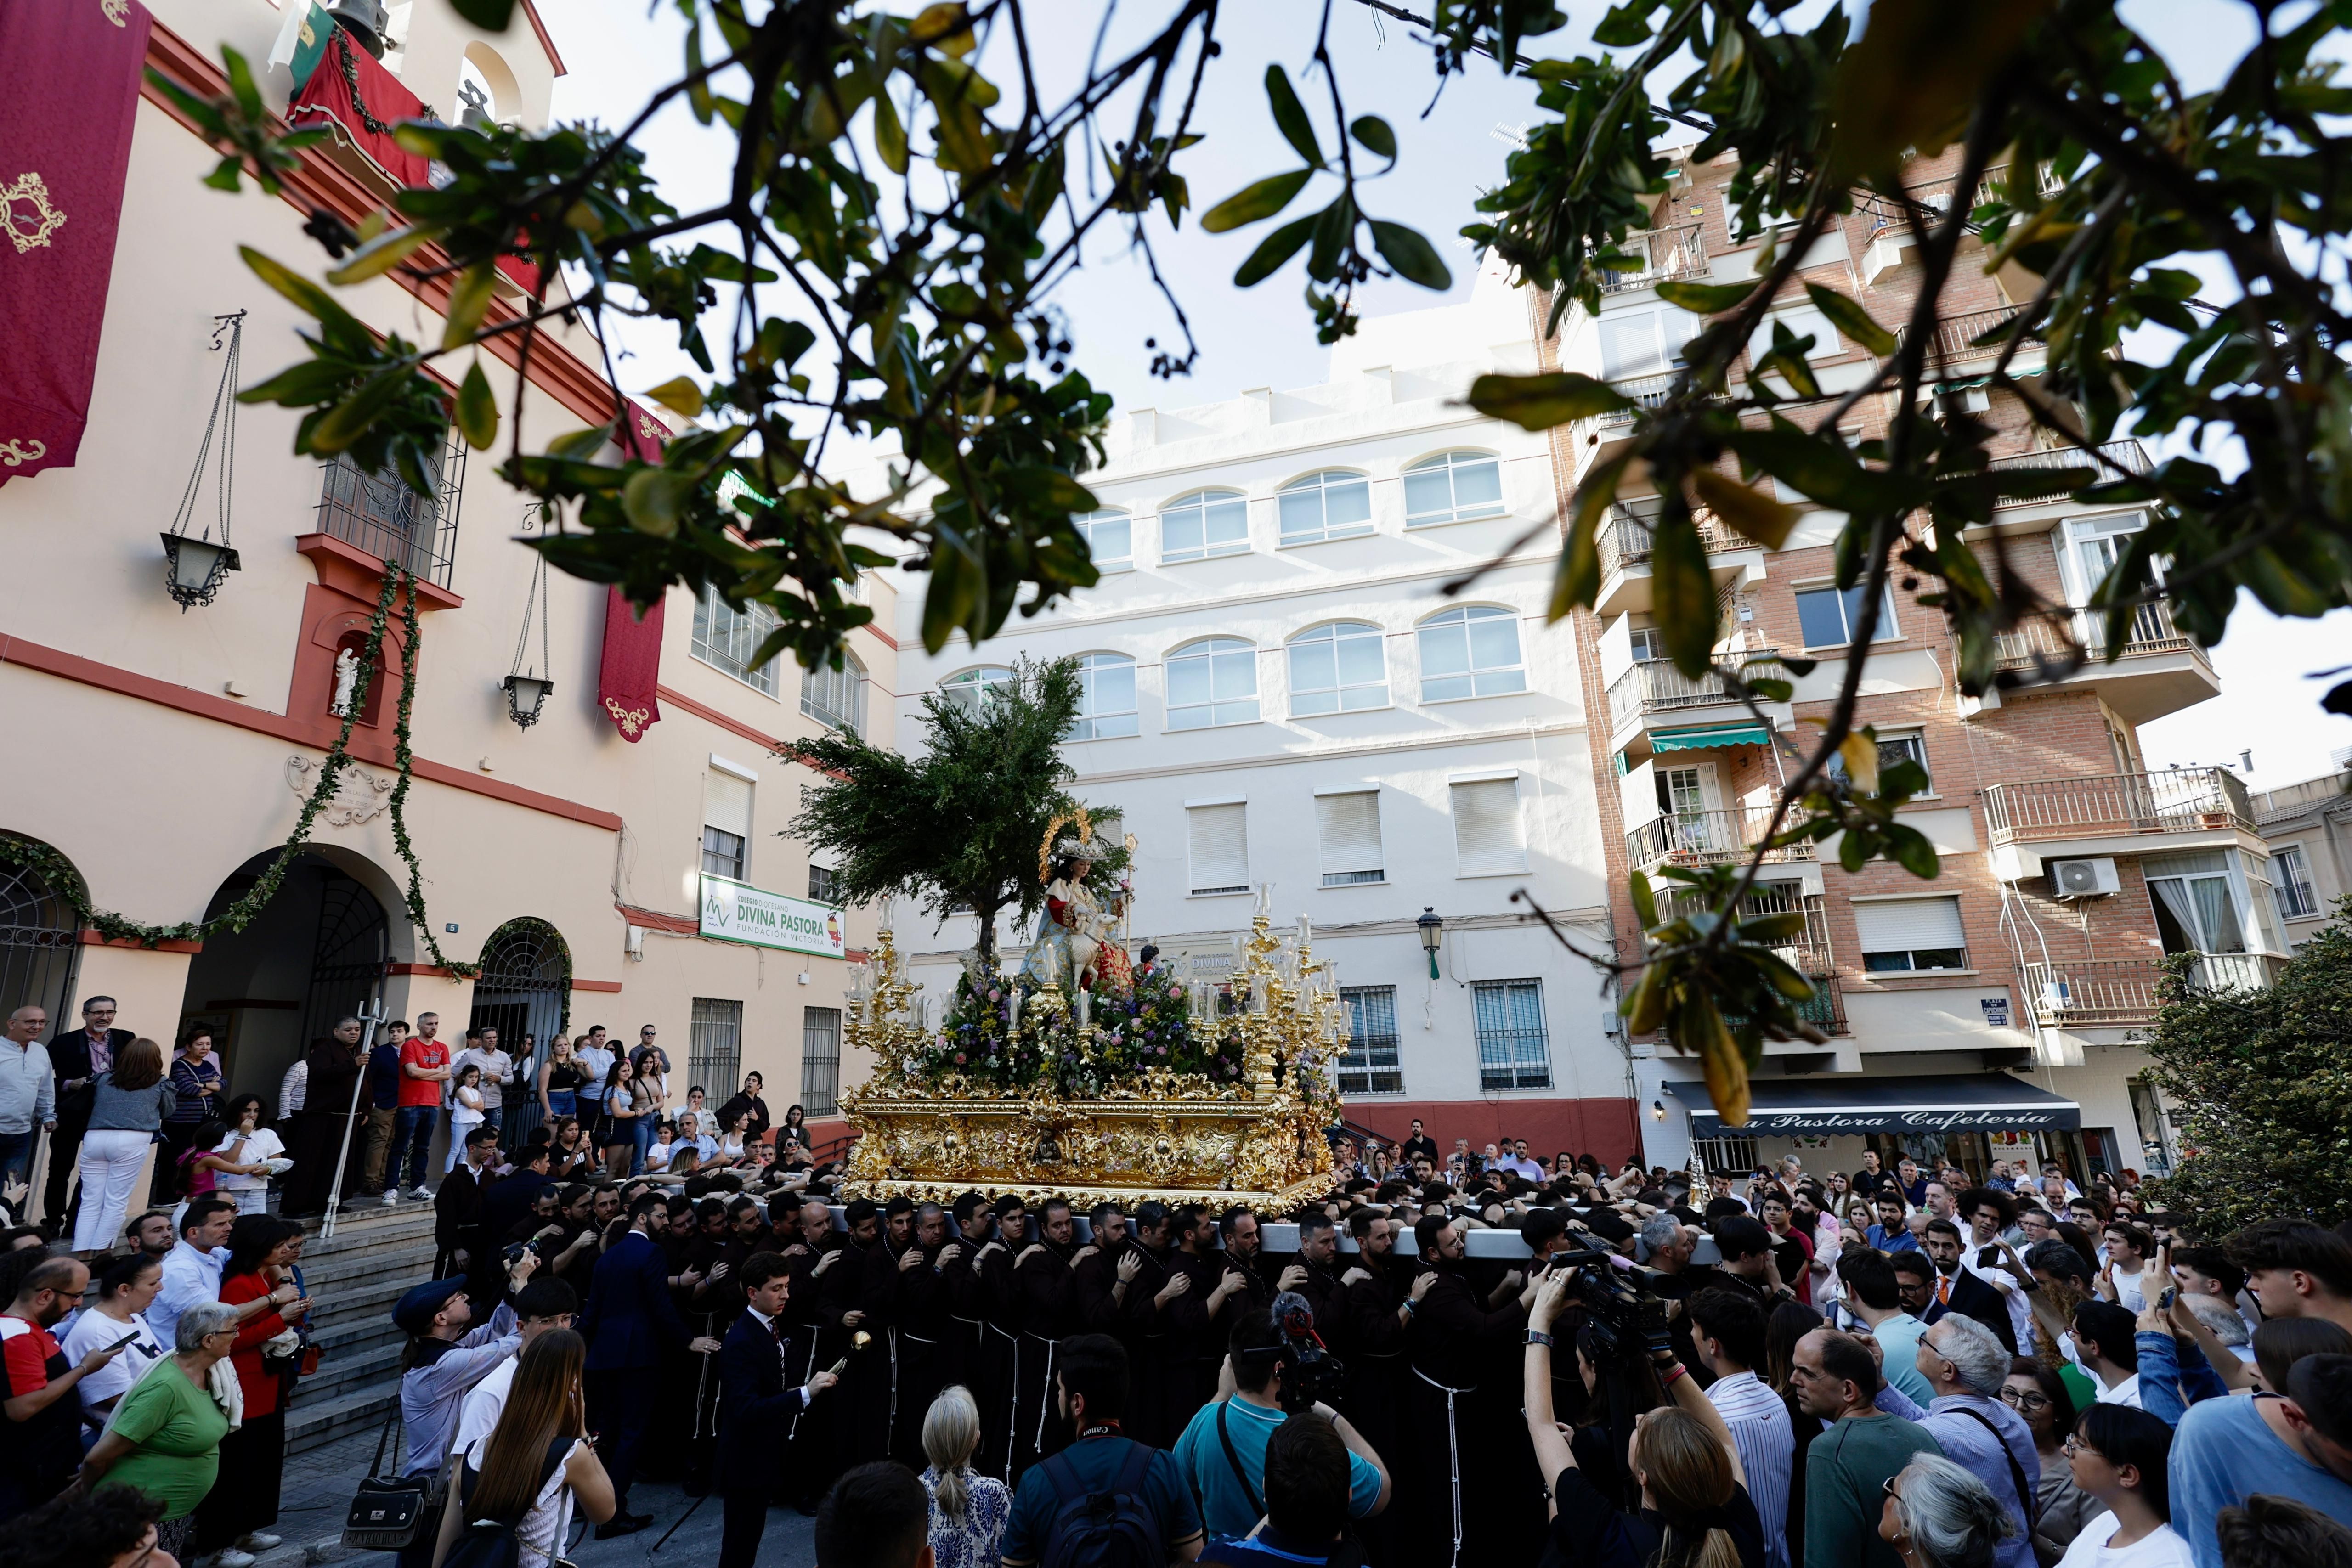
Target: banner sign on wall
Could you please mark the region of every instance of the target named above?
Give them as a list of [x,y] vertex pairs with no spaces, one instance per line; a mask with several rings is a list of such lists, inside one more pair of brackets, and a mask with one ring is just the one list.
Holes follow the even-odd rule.
[[729,879],[704,873],[700,883],[699,933],[702,936],[835,958],[846,956],[842,911],[831,905],[765,891]]
[[1720,1126],[1703,1083],[1666,1082],[1663,1087],[1688,1108],[1697,1135],[1848,1135],[1873,1133],[1988,1131],[2053,1132],[2080,1129],[2080,1104],[2005,1074],[1891,1076],[1825,1075],[1797,1079],[1752,1081],[1749,1122],[1737,1128]]

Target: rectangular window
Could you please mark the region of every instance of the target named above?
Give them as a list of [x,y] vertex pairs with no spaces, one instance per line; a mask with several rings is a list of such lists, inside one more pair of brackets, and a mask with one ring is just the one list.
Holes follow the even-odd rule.
[[1321,852],[1322,886],[1332,887],[1382,882],[1385,876],[1377,790],[1317,796],[1316,800]]
[[1126,511],[1106,508],[1076,520],[1076,527],[1088,541],[1092,560],[1100,572],[1128,571],[1133,568],[1132,518]]
[[2275,869],[2277,896],[2283,913],[2289,918],[2308,918],[2319,913],[2315,886],[2311,881],[2303,848],[2300,844],[2290,843],[2275,846],[2272,861]]
[[1457,850],[1457,877],[1470,877],[1524,873],[1528,867],[1517,778],[1455,783],[1449,787]]
[[[1913,762],[1926,774],[1928,770],[1923,734],[1916,731],[1884,733],[1878,738],[1877,748],[1882,773],[1901,762]],[[1843,757],[1833,755],[1829,765],[1832,775],[1842,779],[1847,776]],[[1929,781],[1918,793],[1925,795],[1933,793],[1932,773]]]
[[1958,898],[1946,896],[1855,903],[1853,909],[1865,972],[1894,973],[1958,969],[1968,967],[1966,943]]
[[[1851,643],[1859,621],[1864,587],[1859,584],[1843,591],[1831,585],[1798,590],[1795,595],[1804,644],[1811,648],[1838,647]],[[1898,635],[1891,596],[1881,607],[1874,640],[1893,639]]]
[[838,905],[843,903],[839,873],[834,870],[813,863],[808,868],[807,896],[812,901]]
[[773,697],[776,692],[776,668],[773,659],[754,668],[751,662],[762,642],[778,625],[772,610],[754,601],[744,613],[730,608],[712,588],[706,587],[697,601],[690,646],[691,656]]
[[702,869],[706,873],[742,881],[747,874],[747,850],[751,830],[753,786],[750,781],[713,768],[706,772],[706,797]]
[[1250,885],[1244,803],[1234,802],[1187,808],[1192,894],[1245,893]]
[[814,1117],[836,1114],[840,1065],[841,1010],[834,1008],[805,1007],[800,1100],[806,1116]]
[[706,1103],[716,1106],[731,1097],[740,1084],[742,1019],[742,1002],[694,997],[691,1005],[686,1084],[678,1086],[677,1102],[684,1104],[684,1088],[698,1085],[705,1089]]
[[1674,370],[1681,350],[1700,328],[1700,318],[1676,308],[1603,314],[1597,323],[1604,379],[1614,381],[1659,374]]
[[1482,1091],[1546,1089],[1551,1084],[1548,1036],[1544,1020],[1540,981],[1535,978],[1473,983],[1474,1019]]
[[1393,987],[1343,988],[1339,994],[1348,1019],[1348,1041],[1338,1066],[1338,1083],[1342,1094],[1400,1093],[1403,1092]]

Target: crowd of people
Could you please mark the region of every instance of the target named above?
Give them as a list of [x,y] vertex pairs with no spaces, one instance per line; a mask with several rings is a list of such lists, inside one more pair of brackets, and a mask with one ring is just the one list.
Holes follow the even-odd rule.
[[[707,1161],[655,1087],[655,1136],[638,1149],[639,1085],[668,1066],[631,1053],[539,1077],[558,1092],[520,1140],[478,1105],[436,1192],[436,1266],[393,1308],[405,1339],[393,1472],[434,1499],[403,1563],[436,1568],[489,1542],[546,1568],[578,1530],[612,1540],[654,1522],[632,1495],[650,1478],[720,1500],[720,1568],[751,1568],[775,1508],[814,1514],[819,1568],[1168,1563],[1392,1564],[1600,1562],[1606,1568],[2352,1568],[2352,1240],[2284,1218],[2221,1235],[2149,1203],[2136,1181],[1994,1163],[1980,1175],[1907,1158],[1816,1175],[1792,1157],[1769,1171],[1706,1176],[1564,1155],[1540,1164],[1517,1141],[1443,1154],[1419,1127],[1396,1147],[1334,1136],[1340,1178],[1275,1249],[1250,1208],[961,1195],[947,1203],[841,1197],[839,1166],[813,1166],[805,1141],[721,1107],[746,1146]],[[131,1221],[121,1250],[88,1264],[30,1237],[0,1264],[7,1422],[0,1514],[65,1521],[4,1538],[36,1542],[146,1521],[173,1555],[210,1552],[226,1568],[270,1539],[286,1401],[305,1345],[299,1227],[214,1193]],[[62,1563],[37,1546],[0,1545],[0,1568]],[[575,1040],[541,1065],[581,1061]]]

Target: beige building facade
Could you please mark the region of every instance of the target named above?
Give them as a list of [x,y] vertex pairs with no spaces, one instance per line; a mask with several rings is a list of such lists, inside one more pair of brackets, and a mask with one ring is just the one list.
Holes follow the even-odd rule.
[[[296,413],[265,404],[238,410],[231,520],[237,563],[211,603],[183,611],[167,593],[162,541],[193,468],[225,357],[212,349],[216,319],[242,311],[246,385],[298,359],[300,316],[239,261],[241,243],[316,277],[328,264],[301,227],[318,205],[355,223],[395,188],[360,135],[313,151],[282,198],[205,189],[214,155],[151,88],[139,104],[87,430],[76,463],[0,483],[0,575],[11,585],[0,630],[0,704],[19,740],[0,790],[0,833],[47,846],[72,866],[95,906],[152,925],[200,921],[240,897],[287,841],[337,729],[336,655],[363,637],[390,558],[419,578],[415,629],[394,617],[382,679],[361,694],[349,771],[278,893],[245,930],[150,946],[100,940],[37,872],[0,865],[0,1009],[36,1000],[69,1027],[84,997],[118,998],[119,1025],[166,1041],[198,1022],[216,1031],[230,1088],[276,1098],[284,1069],[341,1014],[377,1004],[391,1017],[438,1011],[446,1038],[476,1021],[545,1040],[600,1023],[624,1040],[651,1023],[677,1070],[719,1102],[758,1070],[774,1116],[803,1102],[823,1142],[837,1089],[864,1072],[843,1056],[840,1024],[848,958],[867,945],[871,920],[832,904],[827,873],[782,831],[812,775],[775,751],[824,724],[858,725],[868,684],[892,689],[896,616],[887,579],[868,580],[877,628],[854,633],[850,674],[807,678],[794,663],[749,667],[761,626],[678,588],[662,607],[654,720],[602,704],[608,591],[549,570],[518,539],[541,522],[494,471],[516,414],[514,365],[488,361],[502,415],[499,451],[446,456],[438,498],[420,498],[352,467],[292,455]],[[394,6],[385,68],[432,111],[543,122],[561,58],[537,15],[497,40],[472,32],[442,0]],[[147,62],[210,92],[223,41],[262,61],[282,21],[272,0],[155,0]],[[592,340],[574,331],[534,346],[525,443],[616,418]],[[401,640],[416,638],[413,776],[404,806],[433,937],[446,959],[484,967],[478,979],[452,973],[410,919],[391,812]],[[436,341],[438,287],[385,277],[337,295],[373,329]],[[706,936],[714,893],[724,908],[793,912],[804,935]],[[553,684],[532,725],[517,724],[503,681],[519,663]],[[218,444],[197,505],[197,527],[210,520]],[[504,281],[492,319],[523,302]],[[264,89],[281,105],[289,83],[273,70]]]

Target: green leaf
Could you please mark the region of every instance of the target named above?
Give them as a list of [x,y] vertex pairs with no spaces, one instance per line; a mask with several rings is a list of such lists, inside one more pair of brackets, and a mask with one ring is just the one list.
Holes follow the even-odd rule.
[[1319,170],[1327,165],[1310,120],[1279,63],[1267,66],[1264,78],[1265,88],[1276,125],[1287,141],[1309,165]]
[[1223,233],[1276,214],[1290,202],[1313,176],[1314,170],[1303,169],[1257,181],[1208,210],[1200,219],[1202,228],[1211,233]]
[[478,358],[463,379],[455,407],[455,421],[461,434],[474,450],[487,450],[495,443],[500,419],[487,374]]
[[1307,244],[1319,217],[1317,214],[1297,220],[1276,230],[1262,242],[1236,272],[1233,281],[1236,287],[1248,287],[1272,275]]
[[639,532],[661,538],[672,538],[677,534],[688,500],[697,487],[691,476],[667,469],[649,467],[634,474],[623,486],[622,507],[630,525]]
[[1898,823],[1884,830],[1887,852],[1904,869],[1921,879],[1934,879],[1940,873],[1939,857],[1929,841],[1918,831]]
[[1818,283],[1807,282],[1806,290],[1815,305],[1833,324],[1873,353],[1883,358],[1895,351],[1896,337],[1876,322],[1861,304],[1837,290]]
[[1630,47],[1646,41],[1654,32],[1647,18],[1656,8],[1656,0],[1626,0],[1625,4],[1612,8],[1594,27],[1594,43],[1612,47]]
[[250,269],[273,289],[325,325],[362,330],[356,319],[319,286],[251,247],[240,246],[239,253]]
[[615,427],[609,423],[570,432],[556,438],[548,444],[548,455],[558,459],[577,461],[593,459],[613,438]]
[[959,57],[971,52],[975,46],[970,16],[962,3],[941,3],[925,7],[908,26],[908,41]]
[[223,46],[225,71],[234,98],[242,112],[250,120],[259,120],[264,112],[263,100],[252,75],[247,58],[239,50]]
[[370,377],[348,398],[326,413],[310,430],[309,445],[314,452],[331,454],[341,452],[362,437],[377,413],[397,394],[410,371],[407,366],[389,367]]
[[705,406],[704,395],[699,386],[689,378],[679,376],[646,391],[645,395],[688,419],[699,417]]
[[1879,788],[1879,752],[1874,737],[1860,732],[1850,732],[1840,743],[1838,753],[1853,783],[1864,793],[1875,794]]
[[1701,315],[1714,316],[1734,308],[1754,292],[1759,280],[1730,284],[1708,284],[1677,280],[1657,284],[1654,292],[1665,302]]
[[437,238],[443,231],[437,226],[421,225],[383,233],[354,253],[345,264],[326,273],[327,280],[338,286],[349,286],[384,274],[417,250]]
[[1630,450],[1601,465],[1589,473],[1576,493],[1568,525],[1568,533],[1547,613],[1548,622],[1556,622],[1565,618],[1575,606],[1594,604],[1601,579],[1597,547],[1597,536],[1601,517],[1613,499],[1620,478],[1631,458]]
[[1694,470],[1691,479],[1700,499],[1739,535],[1771,551],[1780,549],[1800,515],[1796,509],[1709,466]]
[[1349,125],[1350,132],[1356,141],[1370,152],[1393,162],[1399,154],[1394,131],[1384,120],[1376,116],[1366,115],[1358,118]]
[[476,263],[461,274],[450,291],[442,345],[445,349],[458,347],[470,340],[486,315],[492,298],[496,274],[494,263],[487,260]]
[[1676,668],[1688,677],[1698,678],[1709,668],[1717,626],[1717,601],[1706,550],[1696,526],[1686,513],[1672,507],[1659,520],[1655,529],[1653,560],[1653,612]]
[[1839,59],[1832,95],[1833,154],[1838,168],[1848,174],[1891,172],[1906,156],[1932,157],[1958,137],[1987,87],[2055,0],[1874,0],[1864,37]]
[[1806,918],[1802,911],[1788,911],[1743,920],[1738,924],[1737,934],[1742,941],[1769,944],[1803,935]]
[[488,32],[503,34],[509,26],[515,0],[450,0],[451,6],[461,17]]
[[1606,382],[1580,372],[1568,371],[1523,376],[1486,373],[1475,379],[1467,400],[1473,407],[1488,416],[1507,420],[1530,431],[1541,431],[1570,421],[1632,408],[1633,402]]
[[1405,225],[1373,219],[1369,222],[1377,251],[1401,276],[1423,287],[1438,292],[1451,287],[1451,273],[1428,240],[1416,230]]
[[876,93],[874,99],[874,135],[877,152],[886,165],[895,173],[902,175],[907,172],[909,163],[907,132],[887,91]]

